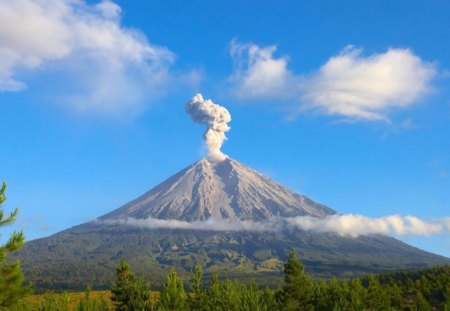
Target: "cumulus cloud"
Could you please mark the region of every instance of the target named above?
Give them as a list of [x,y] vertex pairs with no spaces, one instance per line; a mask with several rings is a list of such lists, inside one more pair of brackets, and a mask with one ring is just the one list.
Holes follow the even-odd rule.
[[158,229],[162,228],[192,230],[223,231],[269,231],[273,232],[288,229],[297,229],[305,231],[310,231],[322,233],[334,233],[343,236],[357,237],[378,234],[385,234],[399,236],[408,235],[427,236],[439,234],[450,233],[450,218],[446,218],[432,221],[423,220],[413,216],[405,216],[393,215],[377,218],[370,218],[362,215],[346,214],[336,214],[321,218],[308,216],[286,217],[275,217],[262,222],[239,220],[219,220],[209,219],[205,221],[197,221],[191,222],[169,219],[157,219],[153,218],[141,219],[136,219],[132,218],[108,220],[103,221],[97,220],[97,222],[113,225],[117,224],[150,229]]
[[127,28],[121,25],[121,8],[112,1],[105,0],[93,6],[82,0],[48,0],[44,1],[22,0],[13,1],[0,1],[0,91],[18,91],[25,88],[26,84],[18,78],[21,72],[52,68],[66,84],[70,84],[70,88],[64,85],[64,93],[70,92],[61,97],[62,101],[78,111],[119,112],[137,109],[144,95],[152,95],[168,78],[168,70],[175,57],[173,53],[165,48],[150,44],[144,35],[135,29]]
[[302,86],[303,93],[302,97],[306,108],[316,109],[326,114],[336,114],[344,116],[373,120],[380,120],[385,119],[384,114],[389,109],[399,107],[408,107],[430,90],[430,81],[436,73],[433,65],[423,61],[409,49],[390,49],[384,53],[376,54],[366,57],[362,56],[362,50],[348,47],[337,56],[331,58],[309,79]]
[[276,58],[272,55],[276,52],[277,47],[273,45],[266,47],[260,47],[254,44],[241,44],[234,40],[230,44],[230,54],[234,63],[234,70],[230,80],[234,85],[234,92],[238,97],[247,98],[275,98],[287,96],[292,92],[288,88],[294,87],[294,75],[287,69],[288,59],[284,57]]
[[231,76],[235,94],[242,98],[250,98],[273,97],[280,99],[292,98],[291,102],[296,112],[313,111],[328,115],[337,115],[352,119],[375,120],[388,120],[387,113],[393,108],[405,108],[415,103],[430,91],[432,78],[436,75],[436,70],[434,65],[421,59],[409,49],[391,48],[385,52],[364,56],[362,50],[349,46],[337,55],[332,57],[315,72],[308,74],[294,74],[287,67],[287,57],[274,58],[275,46],[261,47],[254,44],[240,44],[233,41],[230,51],[236,65]]
[[224,107],[214,103],[210,100],[205,100],[198,92],[186,105],[185,110],[191,117],[194,122],[205,124],[207,128],[203,136],[208,149],[209,159],[216,161],[223,161],[227,156],[221,152],[221,146],[226,139],[225,132],[230,130],[228,124],[231,120],[231,116],[227,109]]

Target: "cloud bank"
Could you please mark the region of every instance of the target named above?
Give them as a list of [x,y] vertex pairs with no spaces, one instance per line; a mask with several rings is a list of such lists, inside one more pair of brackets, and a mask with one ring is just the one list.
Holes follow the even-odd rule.
[[325,218],[317,218],[306,216],[289,218],[285,219],[288,224],[292,226],[306,231],[325,232],[329,232],[336,233],[340,235],[356,237],[361,235],[380,234],[391,234],[399,236],[406,235],[412,235],[427,236],[444,233],[445,231],[450,232],[445,226],[445,221],[425,221],[413,216],[404,216],[394,215],[378,218],[371,218],[361,215],[355,215],[351,214],[343,215],[336,214]]
[[265,222],[263,227],[263,223],[250,221],[238,220],[234,221],[209,219],[205,221],[198,221],[190,222],[172,219],[156,219],[151,217],[144,219],[136,219],[132,218],[109,220],[101,221],[97,220],[96,222],[112,225],[126,225],[134,227],[152,229],[171,229],[194,230],[219,231],[276,231],[281,229],[278,226],[278,222],[274,220],[273,221]]
[[266,98],[289,99],[297,113],[311,110],[326,115],[336,115],[351,119],[378,121],[388,120],[387,113],[394,108],[405,108],[411,106],[431,90],[431,80],[437,73],[434,65],[421,59],[409,49],[391,48],[385,52],[364,56],[362,50],[349,46],[337,55],[332,57],[315,72],[308,74],[295,74],[288,69],[288,59],[284,57],[275,57],[276,46],[260,47],[254,44],[241,44],[233,41],[230,48],[230,53],[234,62],[234,69],[230,78],[234,94],[243,99],[261,99]]
[[208,150],[209,159],[216,161],[223,161],[227,156],[221,152],[221,146],[226,139],[225,132],[230,130],[228,124],[231,120],[231,116],[226,108],[214,103],[210,100],[205,100],[199,92],[186,105],[185,110],[191,117],[194,122],[205,124],[207,128],[203,136]]
[[209,219],[205,221],[199,221],[189,222],[177,220],[157,219],[153,218],[141,219],[128,218],[124,219],[108,220],[103,221],[97,220],[97,222],[113,225],[118,224],[142,228],[155,229],[165,228],[170,229],[201,230],[212,231],[256,231],[273,232],[288,229],[299,229],[305,231],[309,231],[323,233],[333,233],[344,236],[356,237],[377,234],[385,234],[397,236],[409,235],[426,236],[441,234],[450,234],[450,218],[445,218],[438,220],[429,221],[420,219],[411,215],[405,216],[393,215],[377,218],[371,218],[361,215],[346,214],[348,215],[336,214],[324,218],[320,218],[308,216],[302,216],[283,218],[279,217],[275,217],[262,222],[238,220],[234,221],[228,220],[220,220]]
[[94,111],[102,113],[119,113],[132,110],[138,110],[144,97],[154,96],[162,84],[166,83],[169,76],[169,68],[176,56],[166,48],[150,44],[142,33],[135,29],[127,28],[121,25],[121,8],[112,1],[105,0],[95,5],[91,5],[82,0],[48,0],[44,1],[22,0],[13,1],[0,1],[0,91],[18,91],[26,88],[26,84],[17,78],[21,73],[47,69],[63,80],[62,86],[68,94],[61,94],[61,101],[77,111]]

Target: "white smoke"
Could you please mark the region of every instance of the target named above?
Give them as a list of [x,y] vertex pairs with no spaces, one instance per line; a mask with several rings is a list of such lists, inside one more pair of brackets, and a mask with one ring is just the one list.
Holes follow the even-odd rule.
[[450,218],[446,218],[431,221],[423,220],[413,216],[407,216],[391,215],[379,218],[370,218],[362,215],[346,214],[348,215],[336,214],[321,218],[308,216],[286,217],[274,217],[266,221],[226,220],[221,220],[209,219],[205,221],[196,221],[190,222],[172,219],[159,219],[153,218],[139,219],[131,218],[108,220],[102,221],[98,220],[95,222],[111,225],[127,225],[140,228],[155,229],[159,229],[163,228],[170,229],[198,230],[215,231],[247,231],[272,232],[281,231],[285,229],[299,229],[305,231],[309,231],[323,233],[334,233],[343,236],[357,237],[378,234],[385,234],[399,236],[408,235],[423,236],[427,236],[439,234],[450,233]]
[[220,151],[221,147],[226,138],[225,133],[231,129],[227,123],[231,122],[231,116],[227,109],[214,103],[210,100],[205,100],[199,92],[187,104],[185,108],[187,113],[189,114],[194,122],[201,123],[207,125],[207,128],[203,136],[208,149],[209,159],[216,161],[222,161],[228,157]]

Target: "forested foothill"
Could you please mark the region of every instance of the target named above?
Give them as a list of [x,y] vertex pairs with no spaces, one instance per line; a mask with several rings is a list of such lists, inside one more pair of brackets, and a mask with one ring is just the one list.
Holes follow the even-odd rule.
[[253,310],[406,310],[450,310],[450,266],[436,267],[429,269],[366,276],[362,278],[321,280],[315,280],[304,271],[304,267],[293,250],[284,266],[284,284],[278,288],[260,287],[254,282],[247,283],[239,280],[221,279],[217,273],[208,278],[203,277],[202,266],[198,263],[193,266],[190,278],[186,280],[181,279],[174,268],[170,271],[163,286],[157,291],[151,291],[149,283],[144,276],[137,276],[124,259],[116,268],[116,280],[110,291],[103,296],[94,295],[89,288],[81,299],[75,302],[70,297],[74,294],[50,292],[42,295],[35,295],[21,300],[11,309],[16,310],[138,310]]

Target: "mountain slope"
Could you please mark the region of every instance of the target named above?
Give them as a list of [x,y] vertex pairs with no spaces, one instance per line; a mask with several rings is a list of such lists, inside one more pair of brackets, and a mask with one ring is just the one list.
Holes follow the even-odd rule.
[[326,217],[336,212],[286,188],[240,163],[231,159],[215,163],[204,159],[195,163],[163,182],[135,200],[93,221],[60,232],[49,237],[28,242],[15,256],[20,259],[27,279],[33,282],[37,288],[84,288],[88,283],[95,287],[108,287],[114,276],[114,267],[123,257],[129,261],[134,270],[151,275],[152,285],[160,285],[169,266],[175,266],[182,275],[186,275],[196,261],[202,262],[207,274],[218,271],[223,275],[244,278],[262,278],[266,280],[280,280],[282,264],[291,248],[296,249],[308,272],[320,277],[341,276],[352,276],[370,272],[379,272],[428,267],[441,264],[450,264],[450,259],[425,252],[389,237],[380,235],[362,236],[357,238],[345,237],[329,233],[318,233],[289,228],[283,228],[271,231],[226,231],[158,228],[147,226],[140,228],[124,224],[123,219],[144,219],[151,218],[200,223],[200,229],[204,221],[212,218],[215,222],[249,220],[261,225],[268,225],[270,218],[298,216]]
[[336,212],[288,189],[255,171],[234,160],[229,158],[220,162],[213,162],[203,159],[193,164],[155,187],[137,199],[110,213],[100,218],[101,220],[114,219],[122,219],[128,217],[139,219],[150,217],[161,219],[174,219],[187,221],[204,220],[211,218],[218,220],[225,219],[234,220],[238,219],[259,221],[275,216],[287,217],[308,215],[318,217],[322,217]]

